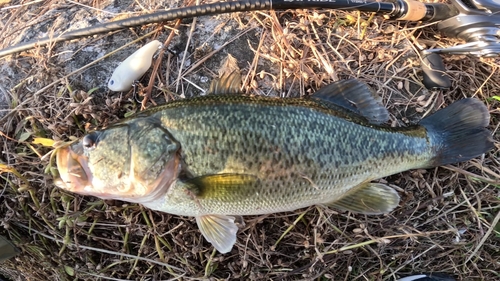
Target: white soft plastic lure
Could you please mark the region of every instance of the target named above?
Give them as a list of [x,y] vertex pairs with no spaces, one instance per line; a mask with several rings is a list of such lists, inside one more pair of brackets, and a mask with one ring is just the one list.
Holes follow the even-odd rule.
[[108,83],[108,88],[113,91],[128,91],[132,86],[133,82],[141,77],[150,67],[152,62],[152,58],[154,54],[162,45],[158,40],[155,40],[150,42],[136,51],[120,64],[114,71]]

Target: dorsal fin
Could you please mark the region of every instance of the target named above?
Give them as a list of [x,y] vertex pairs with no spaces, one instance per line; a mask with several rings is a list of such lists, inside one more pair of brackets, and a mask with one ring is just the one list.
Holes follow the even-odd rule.
[[380,97],[366,84],[356,79],[348,79],[335,82],[323,87],[314,93],[311,97],[319,99],[327,103],[331,103],[341,107],[359,115],[363,117],[373,124],[381,124],[387,122],[389,119],[389,114],[386,108],[382,105]]
[[239,68],[236,59],[232,56],[229,53],[226,58],[222,62],[219,71],[219,78],[213,79],[207,92],[206,93],[207,95],[214,94],[220,95],[237,94],[241,94],[241,87],[242,81]]
[[214,94],[220,95],[237,94],[241,94],[241,86],[242,80],[239,71],[232,72],[234,73],[224,75],[220,78],[213,79],[211,83],[209,88],[206,93],[207,95]]

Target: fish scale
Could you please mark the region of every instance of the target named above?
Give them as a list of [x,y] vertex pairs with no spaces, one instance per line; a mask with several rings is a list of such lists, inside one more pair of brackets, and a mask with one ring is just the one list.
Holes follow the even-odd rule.
[[[188,215],[198,215],[202,213],[226,213],[236,215],[248,215],[279,212],[332,201],[339,198],[347,190],[363,182],[413,168],[426,167],[433,156],[426,137],[422,137],[422,127],[413,127],[400,132],[395,129],[373,125],[363,121],[362,125],[348,121],[337,111],[313,100],[301,99],[294,100],[243,96],[218,96],[214,95],[166,105],[167,106],[150,116],[161,120],[162,124],[182,146],[182,157],[190,171],[196,176],[225,173],[243,173],[258,176],[259,182],[244,192],[233,192],[230,198],[197,199],[199,203]],[[180,181],[176,189],[188,188]],[[176,213],[180,208],[176,206],[167,212]]]

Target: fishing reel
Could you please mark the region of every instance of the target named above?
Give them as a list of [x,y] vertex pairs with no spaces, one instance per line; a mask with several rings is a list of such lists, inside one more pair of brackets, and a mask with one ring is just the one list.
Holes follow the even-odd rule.
[[455,9],[457,14],[438,23],[437,28],[443,35],[464,40],[466,43],[451,47],[422,50],[424,77],[423,84],[430,89],[437,89],[448,88],[452,85],[448,77],[444,73],[445,69],[439,54],[457,54],[474,55],[480,57],[495,57],[500,55],[500,0],[453,0],[450,9]]

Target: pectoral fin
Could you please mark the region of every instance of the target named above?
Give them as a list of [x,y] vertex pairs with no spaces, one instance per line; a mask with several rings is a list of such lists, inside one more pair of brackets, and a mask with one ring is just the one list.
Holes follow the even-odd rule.
[[192,186],[191,190],[197,198],[210,199],[216,199],[222,201],[233,201],[240,200],[249,196],[255,192],[259,183],[259,179],[255,175],[244,174],[228,173],[226,174],[222,174],[206,175],[186,180],[186,183]]
[[341,199],[324,204],[339,209],[364,214],[381,214],[388,213],[398,206],[400,198],[397,192],[392,188],[386,185],[378,183],[366,183],[352,189],[344,196]]
[[232,248],[236,241],[236,235],[238,228],[235,223],[235,218],[231,216],[219,215],[206,215],[202,216],[196,217],[197,224],[201,232],[207,241],[208,241],[221,253],[225,253],[230,252]]

